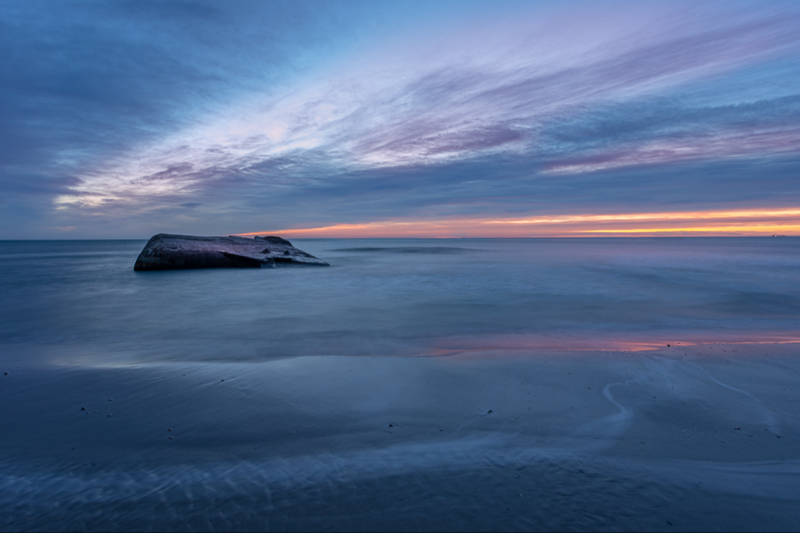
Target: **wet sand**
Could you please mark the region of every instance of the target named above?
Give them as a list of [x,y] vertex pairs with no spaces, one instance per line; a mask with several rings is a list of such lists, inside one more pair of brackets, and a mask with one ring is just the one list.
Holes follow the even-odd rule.
[[0,466],[0,530],[497,530],[800,530],[800,344],[711,344],[638,351],[472,350],[435,358],[312,356],[234,363],[94,364],[62,353],[63,347],[6,346],[0,400],[3,406]]

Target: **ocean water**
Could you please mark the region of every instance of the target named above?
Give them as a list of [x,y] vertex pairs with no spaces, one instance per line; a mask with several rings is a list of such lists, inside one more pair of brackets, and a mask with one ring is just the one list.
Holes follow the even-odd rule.
[[0,473],[0,531],[75,530],[800,530],[800,386],[800,238],[640,239],[586,239],[296,240],[295,246],[331,263],[331,267],[134,272],[133,263],[146,241],[0,241],[0,368]]
[[331,263],[331,268],[232,269],[134,273],[132,266],[145,241],[60,241],[0,242],[0,344],[28,348],[26,354],[46,353],[100,363],[162,361],[254,361],[302,355],[412,356],[446,355],[474,349],[505,348],[625,349],[650,343],[781,340],[794,339],[800,328],[800,238],[613,239],[581,239],[297,240],[296,246]]

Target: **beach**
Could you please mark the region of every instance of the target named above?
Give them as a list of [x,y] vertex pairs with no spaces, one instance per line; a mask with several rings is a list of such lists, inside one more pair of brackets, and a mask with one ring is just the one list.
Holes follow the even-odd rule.
[[[506,243],[480,241],[347,243],[311,240],[297,245],[332,263],[330,270],[277,269],[133,274],[129,269],[141,243],[93,244],[34,258],[8,244],[1,262],[9,301],[4,312],[0,398],[2,405],[0,500],[3,531],[41,530],[797,530],[800,524],[800,411],[798,346],[794,333],[798,295],[793,242],[763,249],[761,242],[721,240],[696,253],[692,243],[651,243],[620,254],[620,243],[604,257],[601,244]],[[726,292],[732,277],[750,280],[738,293]],[[641,284],[634,301],[625,289]],[[730,266],[713,278],[722,261]]]

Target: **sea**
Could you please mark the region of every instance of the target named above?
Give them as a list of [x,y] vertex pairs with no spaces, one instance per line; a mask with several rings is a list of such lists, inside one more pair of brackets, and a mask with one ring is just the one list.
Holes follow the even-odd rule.
[[28,353],[102,362],[267,360],[271,358],[313,355],[388,356],[436,356],[492,347],[591,349],[636,348],[664,342],[779,341],[796,338],[800,324],[800,238],[599,238],[591,239],[359,239],[295,240],[296,246],[330,263],[329,268],[223,269],[134,273],[133,264],[145,240],[0,241],[0,344],[29,348]]
[[0,241],[0,531],[77,530],[243,531],[288,530],[798,530],[800,526],[800,424],[797,345],[800,340],[800,237],[719,238],[469,239],[291,239],[296,247],[328,262],[330,266],[134,272],[133,265],[146,240]]

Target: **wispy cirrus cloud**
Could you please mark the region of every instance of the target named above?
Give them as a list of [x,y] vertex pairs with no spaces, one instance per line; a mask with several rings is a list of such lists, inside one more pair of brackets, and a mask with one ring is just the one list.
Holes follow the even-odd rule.
[[[240,29],[251,27],[241,6],[231,9],[216,5],[176,6],[158,19],[161,27],[174,30],[176,21],[190,20],[210,32],[171,33],[148,49],[157,58],[152,72],[169,72],[169,58],[157,54],[170,44],[185,48],[188,59],[166,77],[163,91],[141,101],[142,114],[109,107],[109,116],[123,119],[107,127],[98,116],[94,133],[67,114],[54,122],[99,143],[54,141],[49,173],[62,173],[65,186],[53,191],[59,216],[135,217],[145,214],[169,222],[169,209],[190,204],[233,232],[229,221],[259,226],[279,219],[304,224],[373,220],[400,215],[450,217],[482,211],[487,216],[525,211],[605,210],[609,191],[617,191],[615,204],[626,201],[631,212],[643,202],[666,202],[684,210],[708,195],[716,171],[693,175],[695,184],[669,200],[650,198],[631,181],[631,169],[648,167],[649,179],[668,179],[676,165],[689,170],[741,161],[738,186],[750,189],[750,200],[772,205],[774,192],[754,184],[759,179],[784,184],[784,173],[739,178],[742,169],[792,165],[800,143],[800,93],[789,80],[800,80],[799,9],[792,3],[754,3],[647,5],[620,2],[605,4],[470,6],[458,17],[452,4],[429,12],[429,25],[386,24],[390,16],[361,4],[331,7],[335,24],[324,23],[304,10],[252,11],[284,21],[267,23],[267,37],[253,34],[253,50],[239,58],[232,52],[248,49]],[[339,46],[333,56],[324,47],[337,42],[336,28],[364,28],[377,19],[388,31],[360,33],[357,47]],[[135,28],[120,22],[117,47],[129,47]],[[133,62],[133,93],[150,70],[143,63]],[[182,95],[191,97],[158,120],[158,110]],[[204,64],[202,53],[219,42],[229,47]],[[788,206],[800,199],[785,189],[781,192]],[[294,50],[306,50],[300,65],[290,59]],[[271,50],[265,64],[254,50]],[[106,94],[128,90],[107,84]],[[271,75],[257,73],[266,64]],[[322,37],[307,37],[321,28]]]

